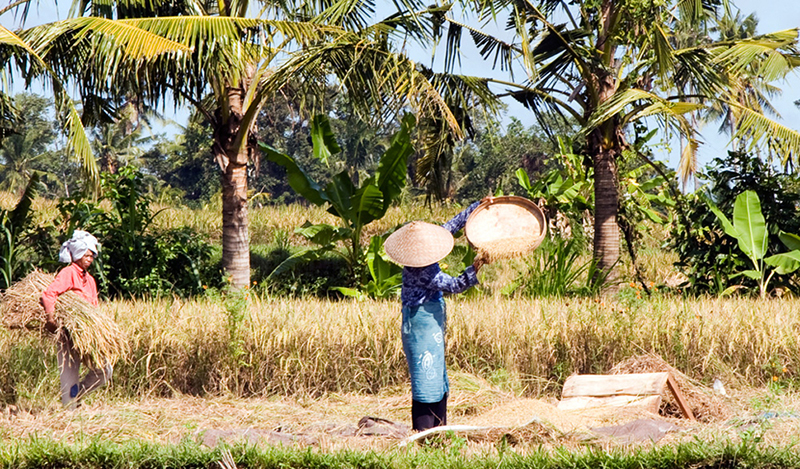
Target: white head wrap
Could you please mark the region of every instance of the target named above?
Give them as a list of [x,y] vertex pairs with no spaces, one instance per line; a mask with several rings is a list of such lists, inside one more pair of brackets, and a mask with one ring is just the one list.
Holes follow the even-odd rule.
[[88,232],[80,230],[75,230],[71,239],[63,243],[59,252],[59,261],[65,263],[70,263],[83,257],[87,251],[91,251],[97,257],[99,248],[97,239]]

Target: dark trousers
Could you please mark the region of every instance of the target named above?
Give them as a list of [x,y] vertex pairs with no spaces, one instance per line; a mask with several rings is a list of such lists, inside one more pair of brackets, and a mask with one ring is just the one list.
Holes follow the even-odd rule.
[[412,400],[412,426],[415,431],[423,431],[438,426],[447,425],[446,415],[448,394],[447,392],[441,401],[433,403],[424,403]]

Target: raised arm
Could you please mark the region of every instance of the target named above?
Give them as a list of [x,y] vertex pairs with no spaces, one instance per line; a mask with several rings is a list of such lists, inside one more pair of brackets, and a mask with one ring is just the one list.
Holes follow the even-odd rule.
[[464,291],[473,286],[478,285],[477,273],[473,266],[468,266],[463,273],[457,277],[453,277],[440,271],[432,280],[431,285],[432,289],[450,293],[459,293]]
[[453,234],[464,228],[464,227],[469,216],[477,207],[480,203],[480,201],[476,201],[464,210],[457,215],[442,226]]

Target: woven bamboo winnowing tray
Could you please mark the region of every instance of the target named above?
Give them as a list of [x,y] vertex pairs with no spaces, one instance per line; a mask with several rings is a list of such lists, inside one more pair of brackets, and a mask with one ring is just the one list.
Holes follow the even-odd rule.
[[476,250],[484,252],[493,259],[512,257],[526,254],[538,247],[544,239],[547,227],[546,218],[542,210],[534,203],[527,198],[512,196],[501,196],[483,202],[470,214],[465,227],[465,234],[469,242]]

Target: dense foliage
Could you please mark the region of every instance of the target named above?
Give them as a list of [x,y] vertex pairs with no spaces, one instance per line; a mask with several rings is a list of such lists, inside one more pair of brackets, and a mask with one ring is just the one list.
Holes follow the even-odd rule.
[[[68,238],[76,227],[90,231],[102,243],[101,256],[97,259],[99,289],[108,296],[136,296],[189,295],[203,292],[203,285],[219,285],[221,274],[212,262],[213,249],[208,242],[188,228],[178,228],[156,231],[151,228],[151,223],[158,213],[152,213],[150,197],[145,193],[142,174],[130,166],[125,166],[116,174],[103,173],[101,197],[96,203],[79,196],[62,200],[59,207],[62,217],[69,228],[63,235]],[[111,204],[112,209],[106,212],[101,205],[105,201]]]
[[[781,231],[797,234],[800,230],[800,179],[795,175],[779,173],[769,164],[746,152],[729,152],[726,157],[714,159],[699,177],[705,183],[699,190],[681,197],[677,210],[677,216],[671,234],[671,243],[679,257],[677,265],[686,275],[688,284],[695,292],[718,294],[731,285],[740,283],[755,288],[754,280],[738,277],[737,273],[749,268],[750,260],[737,246],[737,240],[724,232],[706,200],[711,201],[725,213],[731,213],[737,195],[749,190],[758,195],[769,232],[768,251],[779,252],[787,250],[778,237]],[[775,285],[797,291],[798,285],[791,275],[778,276],[773,281]]]

